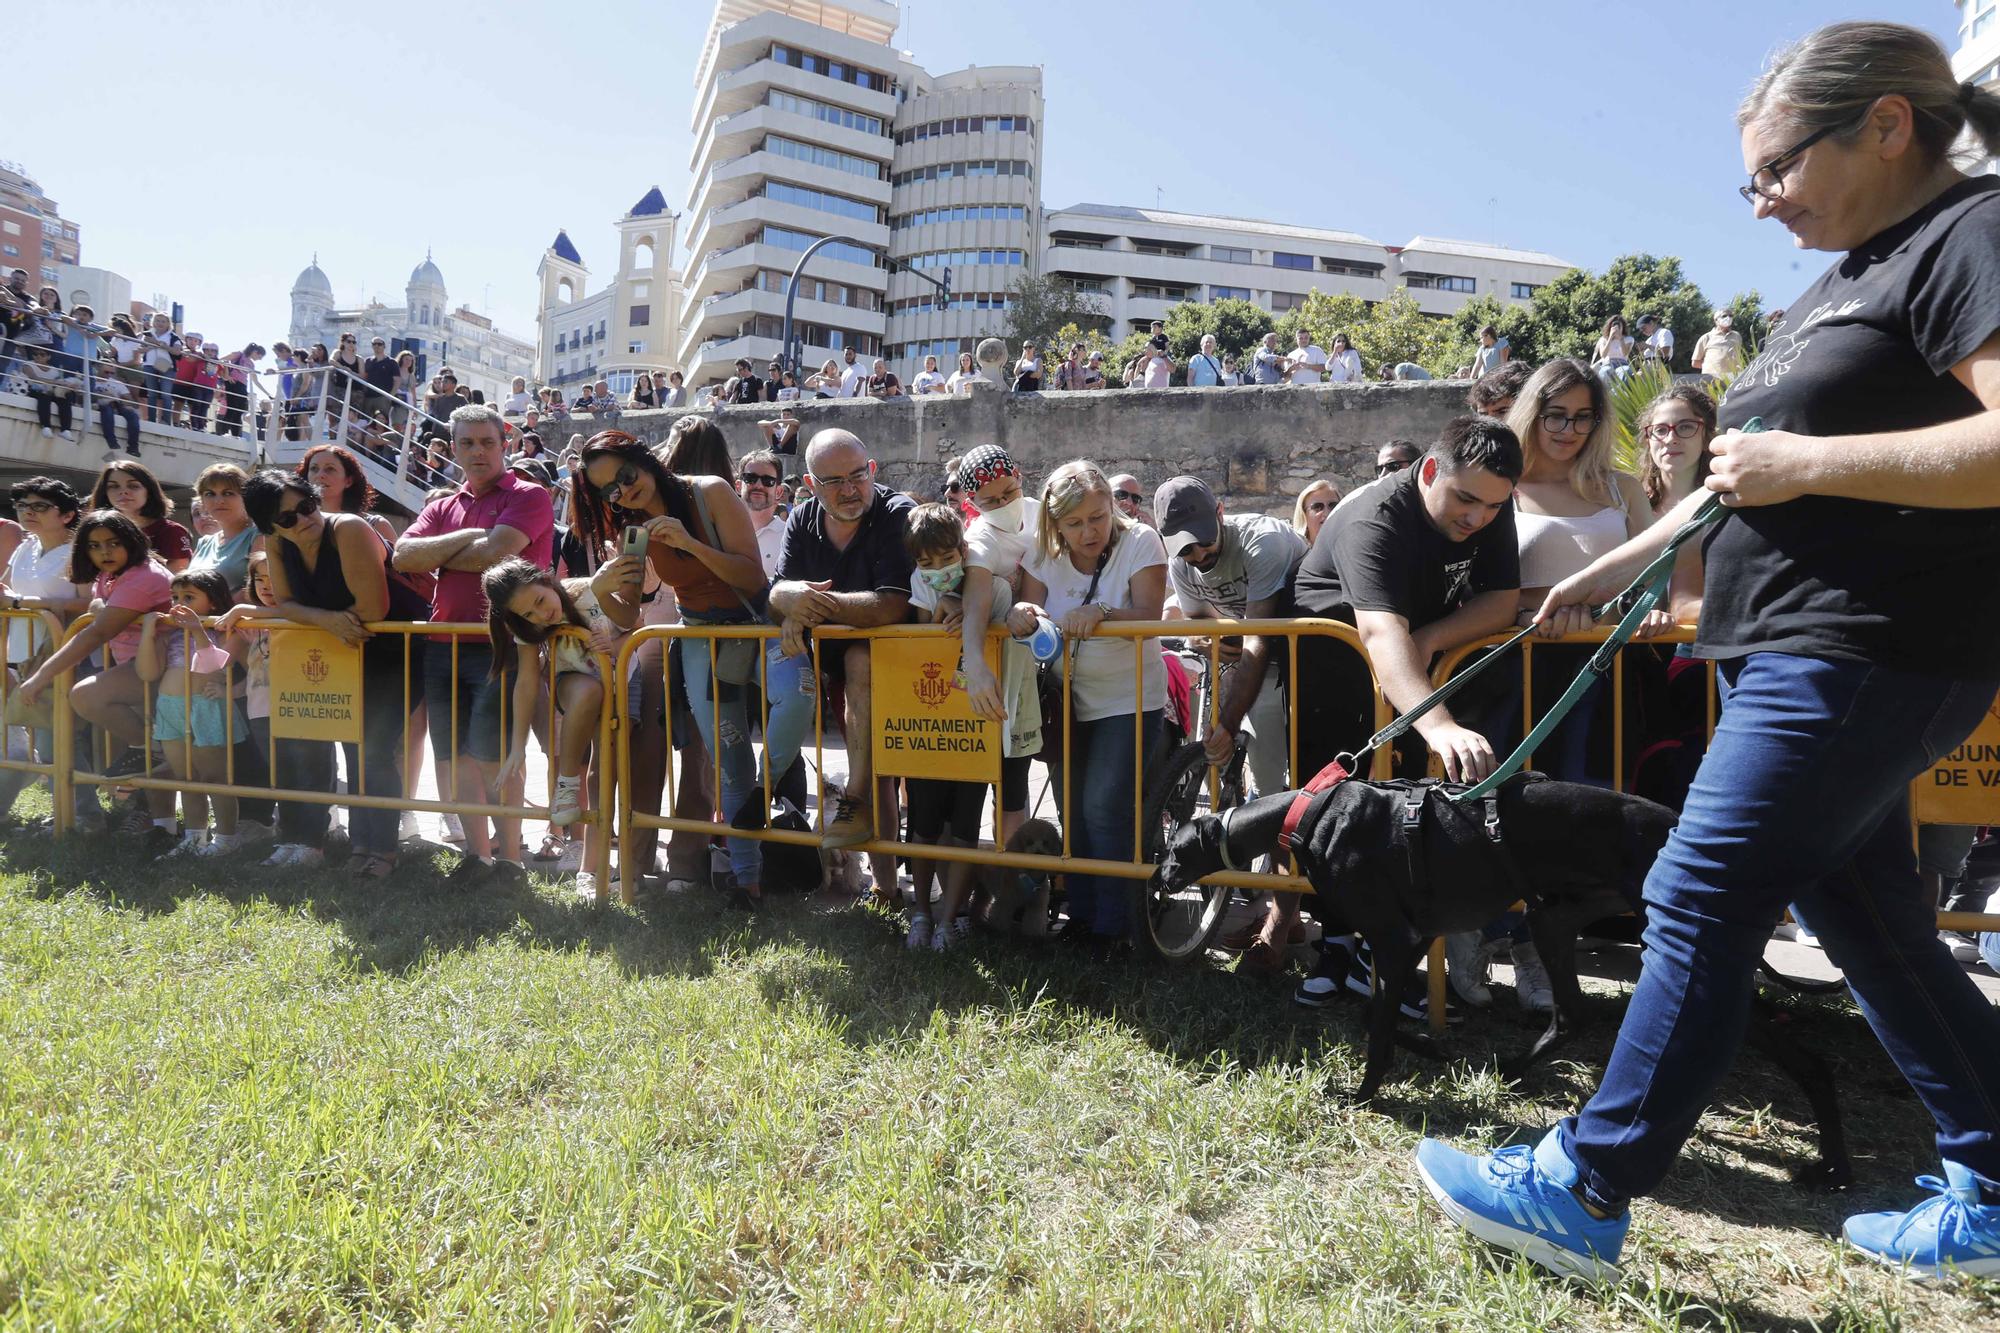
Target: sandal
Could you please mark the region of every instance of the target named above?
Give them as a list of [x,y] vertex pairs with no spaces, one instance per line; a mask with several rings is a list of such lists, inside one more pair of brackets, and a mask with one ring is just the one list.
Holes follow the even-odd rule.
[[539,847],[533,854],[532,859],[539,861],[552,861],[560,859],[564,852],[565,840],[552,830],[545,834]]
[[396,867],[394,858],[379,855],[366,854],[355,857],[349,867],[349,874],[351,878],[359,880],[382,880],[392,875]]

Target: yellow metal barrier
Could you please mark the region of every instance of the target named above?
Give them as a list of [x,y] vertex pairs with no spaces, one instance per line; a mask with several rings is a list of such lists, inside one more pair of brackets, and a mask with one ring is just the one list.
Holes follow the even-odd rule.
[[[74,817],[68,794],[76,783],[183,792],[195,794],[517,820],[545,820],[550,808],[458,801],[456,763],[460,755],[457,722],[458,683],[455,669],[451,698],[433,702],[452,708],[450,771],[452,789],[440,801],[367,793],[365,725],[356,747],[355,792],[309,791],[275,786],[245,786],[236,782],[237,707],[224,708],[225,780],[218,783],[168,777],[106,775],[110,754],[102,765],[85,767],[76,748],[76,719],[68,697],[74,673],[66,673],[50,686],[57,725],[53,774],[57,786],[56,823],[59,832],[68,830]],[[578,821],[597,829],[590,868],[596,877],[598,903],[608,902],[618,718],[611,699],[617,692],[610,656],[590,646],[587,633],[566,625],[555,633],[581,642],[605,684],[607,698],[600,710],[595,743],[598,775],[596,799]],[[484,647],[489,630],[482,623],[374,622],[364,626],[373,635],[393,635],[402,638],[402,698],[405,760],[410,744],[423,744],[425,737],[411,735],[406,725],[424,687],[413,679],[414,641],[420,636],[430,640],[426,651],[451,651],[455,662],[461,643],[468,639]],[[551,724],[547,793],[552,806],[556,774],[555,743],[562,720],[555,696],[557,672],[547,671],[545,680]],[[152,770],[155,693],[151,682],[141,682],[145,773]],[[184,639],[183,663],[177,673],[185,718],[193,716],[193,653]],[[252,629],[280,634],[301,629],[323,635],[326,631],[284,620],[259,619],[244,623]],[[503,742],[510,733],[511,691],[502,691],[500,725]],[[266,759],[275,785],[279,736],[273,733]],[[86,613],[69,626],[64,643],[86,628],[91,618]],[[192,724],[182,742],[185,765],[192,772]],[[191,632],[164,626],[155,632],[191,636]],[[99,732],[108,753],[113,739]]]
[[[1146,859],[1142,811],[1146,790],[1143,739],[1134,734],[1134,856],[1129,862],[1069,856],[1070,821],[1064,821],[1061,856],[1008,852],[997,848],[941,846],[905,842],[899,829],[886,836],[878,823],[873,838],[853,850],[1058,874],[1068,872],[1140,880],[1150,877],[1153,863]],[[1331,638],[1360,653],[1359,637],[1353,627],[1327,620],[1299,618],[1254,621],[1188,620],[1113,623],[1099,627],[1098,637],[1134,640],[1168,637],[1208,636],[1211,679],[1218,681],[1219,638],[1247,635],[1286,639],[1292,680],[1298,680],[1298,640],[1303,636]],[[621,730],[627,741],[619,753],[619,827],[691,832],[819,847],[820,834],[775,829],[741,830],[716,820],[689,819],[632,809],[630,699],[621,691]],[[736,638],[772,639],[780,633],[771,625],[644,626],[626,640],[619,655],[619,675],[623,680],[634,655],[650,640],[706,640],[713,670],[716,645]],[[812,634],[813,680],[820,680],[822,645],[881,639],[937,639],[957,658],[956,634],[935,625],[901,624],[874,629],[822,626]],[[1311,893],[1312,887],[1301,875],[1223,871],[1203,882],[1292,893]],[[820,779],[820,809],[826,810],[823,709],[815,694],[814,747]],[[1295,686],[1290,716],[1290,770],[1301,783],[1311,773],[1300,774]],[[623,857],[622,894],[633,895],[642,868]],[[1066,753],[1071,722],[1070,693],[1064,688],[1061,727]],[[1378,687],[1375,691],[1375,726],[1385,725],[1391,715]],[[663,809],[674,809],[673,766],[669,758]],[[1143,654],[1134,653],[1135,697],[1142,697]],[[763,797],[768,820],[772,783],[779,778],[765,769]],[[1390,755],[1377,754],[1375,775],[1388,776]],[[767,686],[768,660],[760,653],[757,680]],[[719,796],[721,756],[709,755]],[[673,753],[671,708],[665,737],[668,756]],[[1219,704],[1219,689],[1210,691],[1210,723]],[[768,726],[770,700],[765,688],[762,723]],[[1072,781],[1074,765],[1064,765],[1065,787]],[[1061,657],[1066,673],[1071,655]],[[1072,808],[1065,790],[1063,808]],[[867,741],[848,737],[850,745]]]
[[[33,609],[0,609],[0,635],[4,635],[8,648],[9,666],[0,676],[0,720],[12,713],[14,691],[25,673],[45,657],[44,645],[50,652],[66,640],[60,619],[53,612]],[[58,769],[53,736],[56,728],[51,725],[50,758],[38,760],[34,756],[35,736],[29,732],[27,758],[14,758],[4,740],[0,738],[0,770],[49,777],[54,786]]]

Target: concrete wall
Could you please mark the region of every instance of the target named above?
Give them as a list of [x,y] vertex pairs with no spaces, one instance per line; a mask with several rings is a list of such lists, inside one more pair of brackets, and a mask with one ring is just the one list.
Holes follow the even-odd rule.
[[[1417,383],[1021,394],[990,391],[967,397],[888,400],[827,400],[796,405],[802,442],[827,425],[850,429],[870,447],[886,483],[899,489],[933,491],[946,459],[991,442],[1005,447],[1038,481],[1065,461],[1088,457],[1109,475],[1130,471],[1149,487],[1177,473],[1199,476],[1247,510],[1277,510],[1313,479],[1331,477],[1345,490],[1372,479],[1375,452],[1385,440],[1404,437],[1427,445],[1450,417],[1465,412],[1466,383]],[[776,406],[726,407],[713,412],[735,457],[764,444],[757,421],[777,416]],[[678,412],[629,412],[618,427],[656,443],[663,441]],[[595,427],[586,419],[542,432],[558,450],[570,433],[590,434]]]

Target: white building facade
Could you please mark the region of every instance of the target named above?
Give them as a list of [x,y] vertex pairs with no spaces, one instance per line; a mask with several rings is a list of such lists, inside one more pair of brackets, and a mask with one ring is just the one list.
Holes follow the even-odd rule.
[[1478,294],[1525,305],[1536,289],[1573,265],[1552,255],[1419,236],[1404,246],[1389,246],[1356,233],[1221,216],[1088,203],[1046,213],[1042,271],[1104,299],[1110,336],[1120,338],[1164,316],[1175,304],[1232,298],[1248,300],[1278,316],[1298,307],[1314,289],[1378,302],[1397,286],[1407,288],[1425,313],[1448,316]]
[[540,284],[538,374],[542,383],[559,387],[572,399],[584,384],[605,378],[620,397],[630,393],[637,372],[673,369],[676,364],[673,348],[680,322],[681,282],[673,267],[678,216],[670,211],[659,188],[651,188],[617,223],[619,257],[611,283],[594,293],[588,292],[589,269],[566,231],[560,231],[543,256],[536,273]]
[[[1958,31],[1959,44],[1952,61],[1953,71],[1960,80],[1978,84],[2000,86],[2000,0],[1956,0],[1959,12]],[[1982,169],[1987,172],[2000,172],[2000,158],[1986,158]]]
[[405,290],[405,306],[393,307],[377,302],[354,308],[337,308],[330,280],[315,260],[297,278],[291,291],[290,345],[301,352],[318,341],[337,353],[341,334],[354,333],[359,357],[368,358],[373,337],[382,337],[392,351],[413,350],[426,379],[451,368],[463,390],[480,390],[488,403],[496,403],[509,392],[513,377],[532,378],[536,372],[534,342],[496,328],[490,319],[465,307],[451,308],[442,273],[428,255],[411,274]]
[[[933,77],[892,44],[901,17],[896,4],[870,0],[719,0],[697,68],[683,313],[677,359],[693,387],[727,377],[743,357],[761,374],[780,353],[789,276],[804,251],[822,237],[843,237],[816,251],[802,279],[793,314],[808,367],[853,348],[862,359],[888,354],[905,373],[923,350],[957,349],[1001,328],[1008,286],[1037,263],[1042,95],[1038,68],[988,66]],[[939,310],[933,283],[949,267],[953,291],[949,308]]]

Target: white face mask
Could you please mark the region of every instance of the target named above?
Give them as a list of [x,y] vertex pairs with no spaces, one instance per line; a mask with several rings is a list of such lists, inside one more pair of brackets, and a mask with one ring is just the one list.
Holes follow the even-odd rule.
[[941,596],[951,595],[957,592],[962,582],[963,574],[963,562],[955,561],[948,566],[932,568],[924,567],[917,570],[924,583]]
[[1732,318],[1728,316],[1724,316],[1717,321],[1717,326],[1724,330],[1728,330],[1732,325]]
[[1022,529],[1025,521],[1025,502],[1023,497],[1017,496],[1014,500],[996,508],[982,511],[983,517],[1001,531],[1018,534]]

